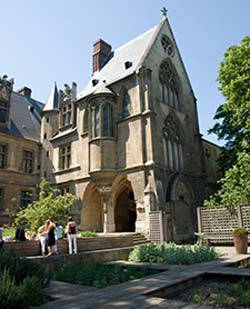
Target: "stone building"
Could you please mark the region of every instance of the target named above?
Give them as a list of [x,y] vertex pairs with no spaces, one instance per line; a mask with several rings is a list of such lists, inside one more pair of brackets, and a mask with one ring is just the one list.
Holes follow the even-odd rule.
[[156,26],[114,51],[110,45],[101,39],[95,42],[93,48],[93,71],[91,79],[84,90],[77,94],[77,83],[64,84],[64,90],[58,91],[56,83],[53,84],[49,97],[45,105],[31,98],[31,90],[26,87],[17,92],[13,91],[13,81],[4,76],[0,80],[0,223],[8,222],[12,211],[26,206],[42,175],[59,188],[63,194],[70,192],[78,196],[78,202],[70,209],[81,229],[102,232],[141,232],[153,240],[171,240],[180,241],[192,238],[196,229],[196,207],[202,205],[204,197],[215,189],[214,185],[216,168],[215,161],[218,149],[209,142],[202,140],[199,128],[196,101],[188,76],[164,9],[162,21]]
[[31,98],[31,90],[25,87],[16,92],[13,91],[13,80],[8,80],[6,75],[0,78],[0,224],[8,223],[11,216],[15,213],[18,208],[24,208],[31,200],[31,196],[34,192],[39,178],[40,170],[39,155],[41,148],[39,141],[40,139],[40,117],[44,104]]
[[134,231],[141,232],[152,239],[159,236],[166,240],[178,241],[192,238],[196,227],[196,207],[202,205],[207,180],[201,135],[199,129],[196,101],[191,85],[164,9],[162,21],[156,26],[124,45],[113,51],[111,46],[102,39],[95,42],[93,48],[93,71],[91,79],[85,89],[77,95],[76,84],[66,85],[64,90],[59,92],[55,83],[43,111],[41,137],[43,151],[41,164],[44,175],[64,192],[70,192],[76,194],[79,200],[72,210],[77,219],[81,229],[101,232],[127,232]]

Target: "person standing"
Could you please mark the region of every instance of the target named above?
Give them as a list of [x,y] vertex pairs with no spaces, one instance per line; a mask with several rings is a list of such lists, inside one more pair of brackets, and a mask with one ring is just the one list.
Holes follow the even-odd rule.
[[26,225],[22,224],[21,225],[16,227],[15,231],[15,235],[14,240],[19,241],[24,241],[26,240],[25,233],[25,226]]
[[77,252],[77,227],[76,222],[71,218],[73,217],[69,217],[65,232],[67,235],[69,246],[69,254],[72,254],[74,252],[75,255]]
[[58,245],[57,241],[62,238],[63,234],[62,236],[63,229],[62,225],[61,225],[58,223],[56,223],[55,236],[56,241],[55,246],[55,253],[59,254]]
[[46,255],[47,247],[48,231],[48,219],[43,225],[39,227],[38,232],[38,236],[40,241],[42,254],[44,256]]
[[48,256],[53,255],[54,253],[54,248],[56,243],[55,236],[55,228],[56,228],[55,224],[50,220],[45,221],[47,222],[48,226]]

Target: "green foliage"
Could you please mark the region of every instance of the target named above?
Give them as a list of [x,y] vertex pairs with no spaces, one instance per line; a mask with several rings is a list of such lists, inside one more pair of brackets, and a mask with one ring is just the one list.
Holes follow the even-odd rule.
[[36,263],[30,260],[20,257],[16,254],[12,252],[5,252],[5,250],[0,250],[0,308],[27,308],[33,305],[39,305],[45,302],[46,299],[42,292],[42,288],[47,280],[45,276],[44,271],[40,264],[36,264]]
[[232,291],[233,295],[237,297],[239,300],[239,304],[243,306],[249,306],[250,302],[250,280],[245,280],[243,279],[237,283],[232,285]]
[[122,266],[116,265],[99,263],[87,262],[83,260],[80,260],[64,267],[55,273],[54,277],[56,280],[96,287],[98,288],[102,288],[109,285],[113,285],[121,283],[127,281],[140,278],[145,276],[154,274],[159,271],[145,268],[137,268],[131,267],[123,268]]
[[221,154],[220,165],[226,169],[230,168],[235,162],[237,158],[237,153],[242,151],[244,149],[249,152],[250,148],[250,65],[250,37],[245,37],[242,41],[240,45],[229,47],[224,56],[224,58],[220,65],[219,72],[217,80],[219,81],[219,89],[225,98],[227,103],[221,105],[217,110],[214,119],[217,120],[213,128],[209,129],[209,133],[213,133],[217,135],[218,139],[226,141],[225,147]]
[[25,258],[21,258],[18,254],[14,252],[10,252],[3,249],[4,250],[0,250],[0,273],[4,271],[4,269],[7,269],[11,277],[15,278],[15,282],[18,284],[23,282],[26,277],[30,277],[34,276],[38,278],[42,285],[44,286],[47,281],[47,276],[45,275],[45,271],[42,265],[36,263],[31,260]]
[[69,193],[64,196],[61,195],[59,190],[53,187],[49,182],[44,179],[43,178],[39,186],[39,198],[36,202],[35,200],[24,209],[19,211],[17,214],[15,222],[18,224],[21,222],[28,222],[29,226],[32,231],[36,232],[40,226],[44,223],[45,220],[50,219],[64,225],[65,223],[66,216],[70,208],[76,200],[75,196]]
[[233,229],[232,233],[234,236],[237,235],[248,235],[249,233],[248,229],[244,227],[238,227],[234,229]]
[[214,298],[214,302],[215,302],[217,306],[230,307],[234,304],[235,300],[232,296],[224,294],[225,293],[219,293],[215,299]]
[[98,233],[91,231],[80,231],[79,233],[81,237],[97,237],[98,235]]
[[197,304],[201,304],[199,305],[203,304],[203,300],[202,296],[198,294],[194,294],[192,298],[192,302]]
[[129,257],[129,261],[140,262],[160,263],[165,264],[171,264],[186,265],[212,260],[218,258],[218,254],[213,247],[198,244],[192,245],[177,245],[173,243],[164,243],[159,245],[157,244],[150,244],[137,246],[130,252]]
[[24,309],[34,305],[40,305],[46,301],[46,299],[42,292],[41,284],[38,278],[34,277],[28,277],[24,279],[23,283],[17,284],[14,277],[10,275],[9,271],[5,268],[0,275],[0,308],[12,309],[19,308]]
[[233,167],[226,171],[225,176],[219,180],[220,188],[217,193],[211,196],[209,200],[204,202],[204,206],[219,206],[226,207],[233,213],[236,206],[241,205],[249,205],[250,201],[250,154],[247,154],[244,150],[244,152],[238,154],[237,161]]
[[4,226],[3,232],[3,236],[11,237],[13,239],[15,235],[15,229],[12,227],[8,226]]

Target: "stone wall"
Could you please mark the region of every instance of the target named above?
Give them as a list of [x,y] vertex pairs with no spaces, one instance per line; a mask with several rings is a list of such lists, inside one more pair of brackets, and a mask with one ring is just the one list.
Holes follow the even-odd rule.
[[[83,252],[87,251],[107,249],[116,248],[129,247],[133,245],[133,237],[128,235],[124,236],[93,237],[78,238],[77,240],[78,252]],[[24,256],[36,256],[41,255],[40,246],[40,242],[33,240],[28,240],[23,242],[5,242],[4,247],[7,250],[16,252]],[[58,247],[60,254],[64,254],[68,253],[68,241],[66,238],[58,241]]]

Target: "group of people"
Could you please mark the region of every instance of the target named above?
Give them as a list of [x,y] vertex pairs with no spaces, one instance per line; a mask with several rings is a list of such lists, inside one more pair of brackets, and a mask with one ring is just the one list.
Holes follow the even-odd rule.
[[[50,220],[46,220],[44,224],[38,229],[38,236],[40,241],[42,254],[44,257],[48,251],[48,256],[59,253],[58,251],[57,240],[63,237],[63,227],[60,225],[55,223]],[[76,255],[77,251],[77,226],[75,222],[72,218],[73,217],[69,217],[65,231],[67,235],[69,247],[69,254],[75,253]]]

